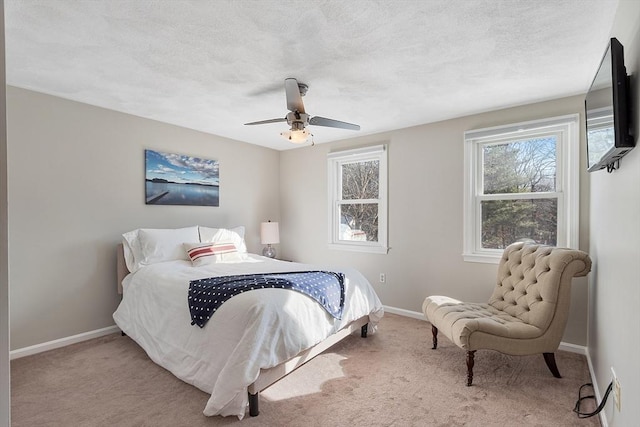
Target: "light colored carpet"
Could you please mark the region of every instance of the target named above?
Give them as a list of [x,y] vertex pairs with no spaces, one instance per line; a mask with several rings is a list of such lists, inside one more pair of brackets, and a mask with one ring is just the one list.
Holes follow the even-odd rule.
[[[431,326],[424,321],[387,314],[380,324],[379,331],[364,340],[354,334],[262,393],[259,416],[240,421],[236,418],[206,417],[201,414],[209,395],[180,381],[167,371],[154,364],[130,338],[115,334],[17,360],[11,361],[12,401],[12,426],[230,426],[485,426],[598,426],[597,417],[581,420],[572,412],[579,386],[590,381],[586,359],[580,355],[564,352],[555,354],[563,379],[556,379],[550,374],[541,355],[528,357],[513,357],[490,351],[477,351],[476,356],[474,386],[466,387],[466,353],[441,336],[438,350],[431,350]],[[583,410],[592,411],[592,404]]]

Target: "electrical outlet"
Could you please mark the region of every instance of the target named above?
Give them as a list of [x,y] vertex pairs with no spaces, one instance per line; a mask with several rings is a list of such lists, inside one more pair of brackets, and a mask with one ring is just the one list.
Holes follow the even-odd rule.
[[613,368],[614,367],[611,367],[612,377],[614,402],[617,410],[620,411],[621,409],[621,388],[620,383],[617,377]]
[[384,273],[380,273],[379,278],[379,282],[381,283],[385,283],[386,281],[386,275]]

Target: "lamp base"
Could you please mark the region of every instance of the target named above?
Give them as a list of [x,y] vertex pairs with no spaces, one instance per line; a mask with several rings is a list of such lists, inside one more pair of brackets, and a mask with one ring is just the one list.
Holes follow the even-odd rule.
[[273,258],[275,258],[276,254],[276,251],[274,247],[269,244],[264,248],[263,247],[262,255],[266,257]]

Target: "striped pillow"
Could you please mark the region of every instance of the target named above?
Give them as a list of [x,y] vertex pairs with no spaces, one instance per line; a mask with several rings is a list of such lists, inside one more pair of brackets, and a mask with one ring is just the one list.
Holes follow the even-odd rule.
[[243,257],[238,252],[237,248],[233,243],[223,242],[217,243],[185,243],[183,244],[189,258],[192,262],[193,266],[200,266],[215,263],[242,261]]

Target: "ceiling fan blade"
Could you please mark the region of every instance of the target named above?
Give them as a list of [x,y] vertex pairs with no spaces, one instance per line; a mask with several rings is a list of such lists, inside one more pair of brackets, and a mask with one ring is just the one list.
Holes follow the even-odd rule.
[[284,118],[278,118],[265,120],[253,122],[245,123],[245,125],[255,125],[272,123],[281,122],[285,122],[287,121],[286,117]]
[[297,80],[294,78],[286,78],[285,81],[285,86],[287,105],[287,109],[293,112],[305,113],[304,107],[300,90]]
[[358,125],[336,120],[317,116],[313,116],[309,121],[310,126],[311,125],[329,127],[345,129],[354,130],[360,130],[360,126]]

